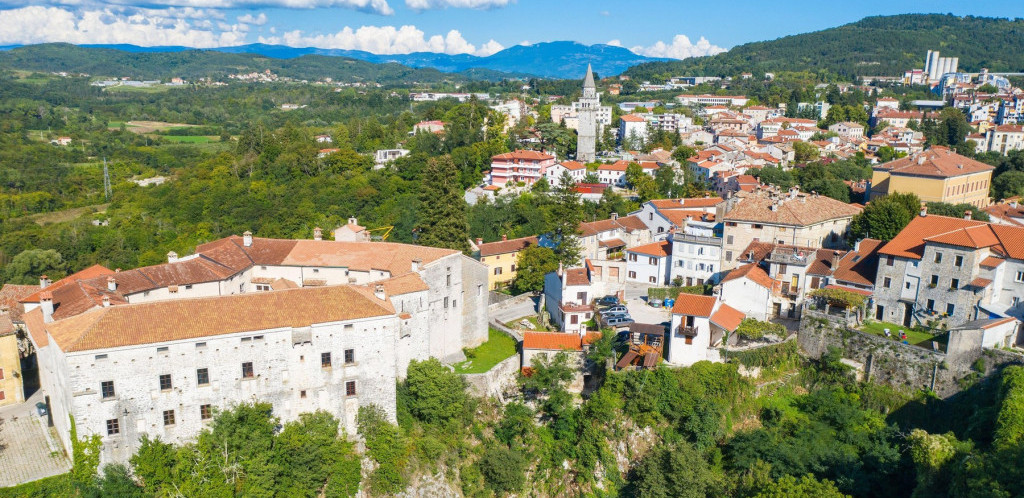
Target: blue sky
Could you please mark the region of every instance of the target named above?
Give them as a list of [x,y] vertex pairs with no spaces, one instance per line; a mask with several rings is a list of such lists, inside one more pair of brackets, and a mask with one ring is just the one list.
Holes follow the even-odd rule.
[[74,43],[131,43],[141,45],[181,45],[207,47],[259,42],[330,48],[360,49],[378,53],[406,53],[414,50],[485,55],[518,43],[561,40],[619,44],[642,54],[680,58],[715,53],[744,42],[762,40],[845,24],[869,15],[920,12],[923,7],[932,12],[1004,17],[1024,17],[1024,0],[914,2],[869,0],[854,2],[828,2],[805,0],[767,2],[748,0],[722,2],[681,0],[590,1],[578,0],[147,0],[141,3],[128,0],[0,0],[0,45],[64,41]]

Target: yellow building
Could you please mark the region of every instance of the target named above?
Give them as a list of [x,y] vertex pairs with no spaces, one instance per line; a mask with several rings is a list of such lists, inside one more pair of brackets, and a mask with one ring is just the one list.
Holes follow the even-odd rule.
[[917,195],[922,202],[940,202],[952,204],[969,204],[981,208],[988,206],[990,202],[989,194],[994,167],[958,154],[945,147],[933,146],[927,150],[874,167],[871,185],[870,200],[891,193],[912,193]]
[[488,266],[489,270],[488,282],[490,291],[506,286],[515,278],[517,261],[519,252],[527,247],[538,244],[538,238],[534,236],[514,239],[507,239],[503,236],[501,241],[485,243],[478,239],[479,258],[480,262]]
[[22,376],[20,364],[20,355],[15,327],[8,314],[0,314],[0,406],[24,402],[24,393],[22,383]]

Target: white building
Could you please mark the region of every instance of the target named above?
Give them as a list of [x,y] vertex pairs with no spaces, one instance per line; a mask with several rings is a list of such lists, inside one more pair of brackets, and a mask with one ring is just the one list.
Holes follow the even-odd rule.
[[641,145],[647,141],[648,135],[648,123],[642,116],[631,114],[620,116],[619,138],[624,147],[628,143],[635,142]]
[[675,283],[678,279],[684,286],[701,285],[708,283],[716,283],[720,278],[723,240],[720,226],[714,222],[701,221],[698,219],[686,221],[683,228],[672,233],[671,265],[669,281]]
[[409,150],[400,148],[398,149],[384,149],[375,151],[374,158],[375,166],[379,168],[399,158],[407,156],[410,152]]
[[721,302],[713,296],[705,296],[686,294],[679,294],[673,306],[671,324],[666,343],[666,361],[674,365],[689,366],[700,361],[721,361],[717,348],[723,345],[727,334],[734,332],[745,317],[743,313]]
[[587,174],[587,169],[585,165],[576,161],[563,161],[550,166],[546,169],[544,176],[551,187],[560,187],[563,174],[568,173],[572,181],[576,183],[583,182]]
[[294,420],[300,412],[324,409],[336,415],[352,433],[357,408],[371,402],[395,417],[394,385],[411,360],[435,357],[449,362],[463,359],[462,350],[486,341],[487,268],[456,251],[384,242],[344,242],[319,240],[287,240],[255,238],[248,233],[198,246],[195,255],[179,258],[172,252],[166,264],[118,272],[95,266],[55,282],[43,281],[39,292],[23,300],[29,337],[37,351],[42,385],[61,441],[70,449],[70,421],[73,416],[80,437],[98,434],[103,440],[103,462],[123,462],[134,452],[143,433],[171,442],[188,441],[200,431],[212,408],[225,408],[242,401],[269,401],[283,421]]
[[626,281],[631,282],[637,282],[655,285],[668,285],[669,271],[671,264],[672,247],[670,241],[663,240],[644,245],[626,249],[626,266],[627,274]]
[[585,322],[594,317],[593,300],[602,296],[595,296],[591,289],[591,276],[587,267],[564,269],[560,266],[558,271],[549,273],[545,276],[544,297],[544,305],[551,318],[552,322],[562,331],[582,335],[586,330]]

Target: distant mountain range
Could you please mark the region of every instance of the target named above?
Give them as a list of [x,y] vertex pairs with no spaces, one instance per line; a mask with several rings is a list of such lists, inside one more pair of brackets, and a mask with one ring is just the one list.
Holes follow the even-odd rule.
[[[379,64],[395,64],[418,69],[433,69],[446,73],[457,73],[469,79],[499,79],[503,77],[531,77],[575,79],[582,78],[588,63],[592,64],[595,72],[601,76],[617,75],[634,65],[646,62],[665,61],[669,59],[640,56],[623,47],[599,44],[589,46],[573,42],[560,41],[514,46],[485,57],[462,54],[453,55],[424,52],[406,54],[384,55],[355,50],[325,49],[310,47],[299,48],[279,45],[253,44],[200,50],[188,47],[174,46],[145,47],[125,44],[109,45],[79,45],[78,49],[104,49],[152,57],[161,54],[207,54],[219,52],[229,54],[243,54],[283,60],[295,60],[310,56],[336,57]],[[61,43],[25,47],[9,46],[0,49],[17,52],[43,46],[62,46]],[[0,52],[0,64],[6,55]]]
[[907,14],[903,15],[868,17],[856,22],[825,30],[736,46],[727,52],[713,56],[663,62],[642,63],[625,73],[636,80],[661,81],[670,76],[681,75],[712,76],[736,76],[743,72],[758,73],[783,71],[826,71],[849,78],[860,76],[895,76],[913,68],[922,68],[927,50],[939,50],[944,57],[959,57],[959,68],[973,72],[985,67],[994,72],[1024,72],[1024,20],[935,14]]

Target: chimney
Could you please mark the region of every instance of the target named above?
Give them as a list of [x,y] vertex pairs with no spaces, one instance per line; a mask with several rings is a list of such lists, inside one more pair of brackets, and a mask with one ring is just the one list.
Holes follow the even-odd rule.
[[47,275],[43,275],[41,276],[40,277],[40,288],[43,289],[50,285],[51,283]]
[[507,235],[503,234],[502,237],[502,241],[507,241]]
[[562,263],[560,261],[559,266],[557,272],[557,274],[560,278],[564,273],[564,268]]
[[107,280],[107,286],[108,290],[112,291],[116,291],[117,287],[117,283],[113,277],[108,277]]
[[477,238],[476,241],[476,245],[479,246],[483,244],[483,239],[481,238]]
[[618,218],[618,213],[616,212],[612,212],[611,215],[610,214],[612,220],[617,220]]
[[349,217],[348,220],[348,224],[351,225],[358,225],[356,217]]
[[412,260],[411,265],[411,270],[414,272],[418,272],[420,269],[422,262],[422,260],[418,258]]
[[178,259],[178,255],[175,251],[171,251],[167,253],[167,257],[168,263],[173,263],[177,261]]
[[105,309],[106,308],[110,307],[111,303],[110,298],[109,296],[103,296],[102,299],[102,305]]
[[322,241],[323,237],[322,236],[323,232],[321,227],[315,227],[314,230],[314,240],[318,241]]
[[835,270],[838,266],[841,259],[841,254],[837,251],[833,252],[832,263],[832,269]]
[[926,217],[927,215],[927,207],[926,205],[921,207],[920,216],[922,217]]
[[53,321],[53,316],[54,308],[52,292],[50,291],[43,291],[40,295],[40,305],[45,323],[49,323]]
[[243,243],[244,247],[251,247],[252,245],[252,233],[249,231],[247,231],[243,233]]
[[967,220],[971,220],[972,218],[972,212],[969,210],[965,210],[964,215],[964,219]]
[[382,284],[377,284],[374,289],[374,294],[378,299],[382,300],[386,300],[386,295],[384,287]]

